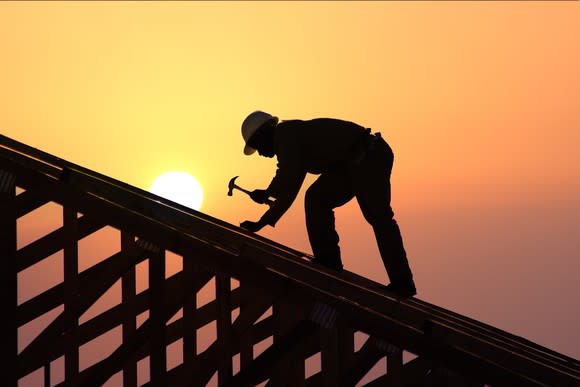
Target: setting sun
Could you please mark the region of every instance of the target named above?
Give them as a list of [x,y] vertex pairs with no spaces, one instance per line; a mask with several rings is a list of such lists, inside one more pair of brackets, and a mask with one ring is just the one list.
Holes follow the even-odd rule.
[[185,172],[173,171],[162,174],[155,179],[151,187],[150,191],[155,194],[198,211],[201,207],[203,196],[203,191],[201,186],[195,177]]

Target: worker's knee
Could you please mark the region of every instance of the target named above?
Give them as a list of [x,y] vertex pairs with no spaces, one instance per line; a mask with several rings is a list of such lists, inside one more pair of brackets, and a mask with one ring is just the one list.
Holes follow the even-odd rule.
[[366,221],[373,226],[388,226],[395,222],[394,215],[393,211],[389,208],[384,208],[382,209],[377,208],[373,209],[368,209],[365,211],[363,211],[363,215]]
[[322,207],[322,196],[320,191],[314,183],[306,190],[305,194],[304,203],[306,213],[310,213],[313,211],[320,210]]

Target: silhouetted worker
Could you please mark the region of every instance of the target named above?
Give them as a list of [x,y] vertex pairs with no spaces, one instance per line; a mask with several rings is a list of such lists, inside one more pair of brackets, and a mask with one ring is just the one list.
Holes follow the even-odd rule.
[[255,233],[267,225],[273,226],[289,208],[298,194],[307,173],[320,175],[305,193],[306,226],[314,257],[313,262],[341,272],[343,268],[339,245],[339,237],[335,229],[334,208],[342,206],[356,196],[364,217],[373,228],[380,253],[390,281],[386,289],[405,297],[417,294],[398,225],[390,204],[391,193],[390,178],[393,162],[393,151],[379,133],[372,134],[370,130],[351,122],[329,118],[320,118],[309,120],[290,120],[279,122],[278,118],[262,111],[255,111],[247,116],[241,127],[242,135],[245,142],[244,154],[250,155],[257,151],[262,156],[271,158],[276,155],[278,162],[276,173],[268,188],[252,190],[250,196],[255,202],[263,204],[270,197],[276,198],[275,204],[270,207],[257,222],[243,221],[240,226]]

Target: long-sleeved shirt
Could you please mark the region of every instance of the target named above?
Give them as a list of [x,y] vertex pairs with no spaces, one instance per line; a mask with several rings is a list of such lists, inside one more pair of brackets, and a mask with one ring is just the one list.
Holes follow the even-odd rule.
[[318,174],[344,164],[353,156],[364,135],[368,130],[361,126],[352,122],[328,118],[319,118],[310,120],[294,120],[282,121],[276,126],[274,134],[274,148],[278,163],[276,173],[266,191],[271,196],[276,198],[276,203],[261,217],[261,222],[274,226],[279,219],[291,206],[299,191],[307,173]]

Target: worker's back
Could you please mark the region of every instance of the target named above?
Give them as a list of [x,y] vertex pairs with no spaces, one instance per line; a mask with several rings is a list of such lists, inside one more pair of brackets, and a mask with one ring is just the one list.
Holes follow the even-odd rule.
[[279,162],[283,164],[300,165],[306,172],[318,174],[327,169],[340,164],[354,151],[354,147],[359,143],[366,129],[359,125],[352,122],[328,118],[319,118],[310,120],[294,120],[282,121],[277,125],[274,138],[276,154]]

